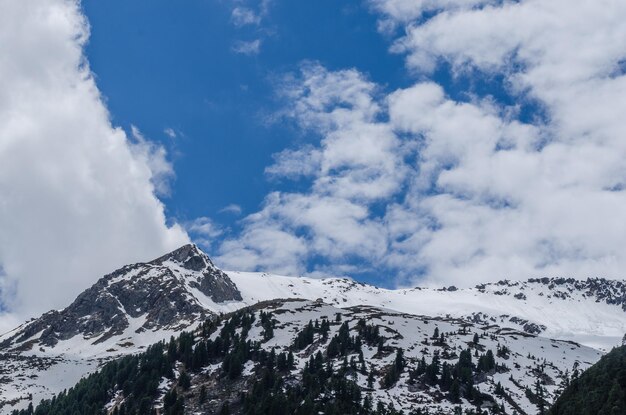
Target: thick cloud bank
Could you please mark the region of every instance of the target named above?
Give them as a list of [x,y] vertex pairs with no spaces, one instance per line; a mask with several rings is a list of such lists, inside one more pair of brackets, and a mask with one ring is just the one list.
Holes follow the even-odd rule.
[[187,236],[179,226],[166,224],[163,206],[155,195],[155,191],[163,191],[166,176],[172,174],[163,150],[151,144],[138,134],[132,142],[121,129],[112,127],[107,112],[83,54],[83,47],[90,31],[76,0],[0,0],[0,262],[1,266],[0,287],[4,306],[23,316],[63,306],[97,277],[119,265],[156,256],[187,241]]
[[[442,283],[466,284],[502,278],[525,278],[542,275],[626,277],[626,257],[626,2],[598,0],[451,1],[371,0],[372,8],[380,14],[380,31],[403,34],[392,43],[391,52],[406,55],[407,69],[420,81],[407,88],[385,93],[356,70],[330,71],[319,65],[305,64],[300,74],[286,83],[287,115],[320,137],[320,142],[282,151],[267,172],[272,177],[311,183],[299,192],[275,192],[267,196],[262,210],[243,219],[243,234],[224,243],[220,260],[233,268],[261,268],[292,272],[354,273],[356,268],[400,277],[405,283],[425,279]],[[445,86],[432,82],[431,74],[444,63],[454,77],[467,77],[495,84],[500,93],[486,94],[470,88],[452,99]]]

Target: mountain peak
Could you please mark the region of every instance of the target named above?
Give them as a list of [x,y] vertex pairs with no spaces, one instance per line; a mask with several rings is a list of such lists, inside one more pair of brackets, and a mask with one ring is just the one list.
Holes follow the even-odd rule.
[[215,267],[207,255],[194,244],[187,244],[150,262],[150,264],[157,265],[161,265],[165,262],[170,261],[178,263],[185,268],[194,271],[202,271],[208,268],[214,269]]

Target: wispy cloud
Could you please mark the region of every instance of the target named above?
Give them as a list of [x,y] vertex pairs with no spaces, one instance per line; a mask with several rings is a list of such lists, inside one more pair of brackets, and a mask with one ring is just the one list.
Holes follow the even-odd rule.
[[218,212],[223,213],[228,213],[236,215],[240,215],[242,212],[242,207],[236,204],[229,204],[223,208]]
[[177,138],[178,135],[175,130],[169,127],[167,128],[165,128],[163,132],[170,138],[172,139]]
[[245,7],[235,7],[232,12],[231,16],[231,20],[235,26],[240,27],[247,25],[256,25],[260,24],[262,18],[260,14],[255,13],[252,9]]
[[260,53],[261,41],[260,39],[256,39],[251,41],[237,41],[233,44],[232,48],[233,52],[250,56],[256,55]]
[[186,230],[194,242],[208,249],[210,249],[219,236],[223,234],[224,230],[220,226],[216,224],[208,217],[199,217],[192,221],[184,224]]

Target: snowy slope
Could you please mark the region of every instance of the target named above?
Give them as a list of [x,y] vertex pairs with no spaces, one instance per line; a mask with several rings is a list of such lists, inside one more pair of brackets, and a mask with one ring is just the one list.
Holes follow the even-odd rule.
[[584,281],[552,279],[532,280],[521,282],[501,282],[465,289],[443,289],[421,288],[391,290],[358,283],[348,279],[331,278],[327,279],[295,278],[260,273],[226,272],[242,293],[244,302],[251,304],[263,300],[278,298],[292,298],[321,299],[340,308],[358,305],[371,305],[413,314],[436,316],[448,316],[491,323],[549,337],[573,341],[606,351],[620,343],[626,331],[626,313],[624,309],[624,281],[592,280]]
[[[506,408],[507,413],[515,413],[514,403],[527,414],[537,414],[537,407],[526,397],[526,387],[532,390],[538,377],[545,386],[546,400],[550,402],[556,397],[566,378],[576,368],[585,369],[598,360],[602,354],[598,350],[564,341],[553,340],[491,325],[473,324],[455,318],[431,318],[365,306],[339,308],[316,301],[277,301],[257,309],[255,323],[248,333],[248,340],[260,342],[265,350],[275,349],[276,353],[290,351],[297,334],[311,321],[329,320],[331,324],[330,334],[326,340],[316,333],[313,343],[295,354],[296,367],[292,376],[297,380],[301,369],[311,356],[320,351],[325,354],[331,339],[338,331],[341,324],[347,322],[352,336],[358,334],[357,323],[361,318],[369,325],[377,326],[384,340],[385,352],[379,352],[376,345],[363,345],[363,353],[368,370],[376,373],[374,385],[369,388],[366,375],[357,371],[350,373],[361,388],[377,402],[391,403],[398,409],[409,410],[419,404],[422,409],[427,408],[434,413],[453,413],[458,406],[469,409],[474,407],[464,398],[460,404],[451,403],[437,386],[424,385],[419,379],[415,382],[409,381],[409,370],[416,367],[422,356],[429,363],[437,354],[442,362],[455,363],[461,350],[469,348],[474,352],[482,354],[489,350],[494,352],[505,345],[510,351],[505,355],[496,357],[496,363],[504,368],[476,378],[476,386],[481,392],[494,396],[496,385],[500,383],[512,401],[497,396],[495,400]],[[407,367],[393,387],[385,387],[380,382],[384,373],[393,363],[397,348],[403,349]],[[219,364],[210,366],[192,379],[192,390],[185,399],[191,405],[198,400],[193,391],[198,389],[201,384],[211,384],[221,371]],[[275,322],[274,336],[265,341],[260,321],[260,311],[269,312]],[[432,336],[436,327],[447,338],[442,345],[433,341]],[[254,363],[247,361],[244,374],[253,374]],[[337,357],[333,365],[337,369],[341,368],[343,357]],[[474,334],[481,336],[478,344],[472,343]],[[201,408],[190,407],[190,412],[203,413]],[[346,359],[359,358],[354,351]],[[213,340],[221,330],[217,330],[212,336]],[[338,313],[341,321],[335,321]]]

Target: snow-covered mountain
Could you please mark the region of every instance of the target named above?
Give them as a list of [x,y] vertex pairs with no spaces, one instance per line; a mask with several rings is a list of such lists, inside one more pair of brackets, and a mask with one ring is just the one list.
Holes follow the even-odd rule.
[[557,278],[531,279],[527,281],[501,281],[464,289],[455,287],[439,288],[384,289],[342,278],[317,279],[285,277],[260,273],[226,272],[240,290],[245,304],[276,298],[292,298],[321,299],[340,308],[360,305],[371,305],[419,315],[456,317],[475,322],[494,324],[548,337],[575,341],[604,351],[619,345],[626,330],[626,282],[601,279],[580,280]]
[[[49,312],[0,336],[0,414],[25,404],[29,396],[38,401],[74,384],[81,376],[94,370],[103,362],[119,356],[144,350],[148,345],[197,326],[209,316],[229,312],[263,301],[279,299],[297,299],[318,300],[332,307],[345,309],[360,306],[369,306],[404,314],[416,321],[423,319],[442,319],[473,324],[479,327],[493,327],[493,331],[509,329],[526,335],[513,335],[517,339],[538,344],[552,344],[549,338],[574,341],[595,349],[584,348],[584,356],[573,352],[579,347],[559,347],[569,343],[556,343],[568,366],[578,359],[588,365],[598,359],[601,351],[618,344],[626,331],[626,283],[595,278],[581,281],[570,279],[537,279],[520,282],[502,281],[465,289],[450,288],[420,288],[390,290],[359,283],[343,278],[316,279],[279,276],[262,273],[222,272],[194,245],[187,245],[153,261],[126,266],[102,278],[65,309]],[[537,354],[552,361],[553,356]]]

